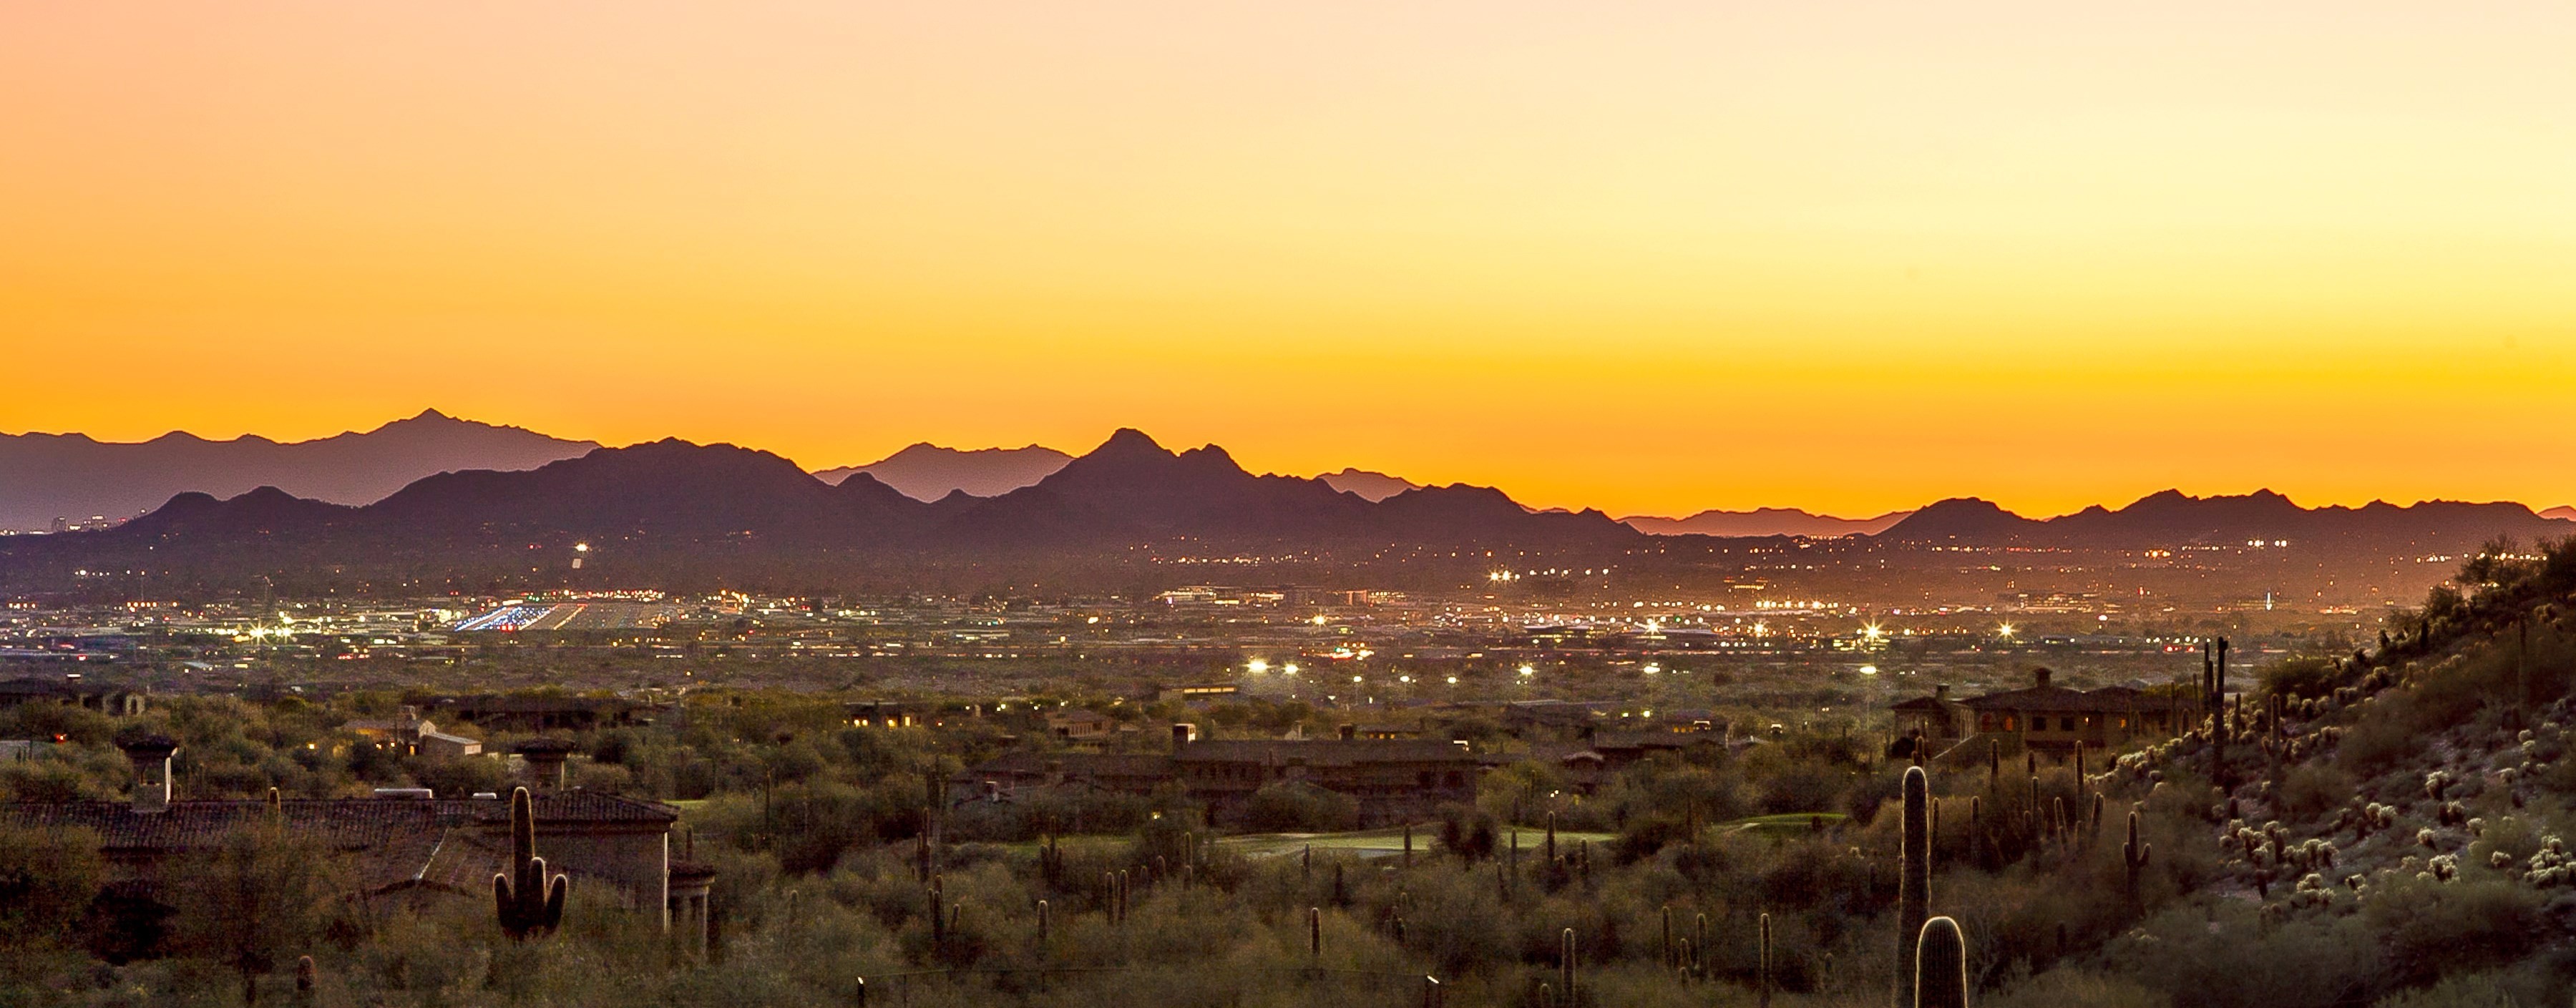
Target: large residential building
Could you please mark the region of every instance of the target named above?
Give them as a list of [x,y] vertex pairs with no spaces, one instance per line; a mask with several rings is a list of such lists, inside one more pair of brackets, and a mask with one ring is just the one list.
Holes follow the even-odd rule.
[[[166,739],[140,739],[124,746],[137,771],[131,800],[0,803],[0,823],[32,828],[81,827],[99,836],[112,887],[131,919],[150,921],[167,914],[168,891],[193,855],[212,850],[238,829],[272,824],[313,839],[347,861],[353,888],[369,897],[459,897],[489,900],[493,877],[503,872],[510,855],[509,801],[497,794],[437,798],[411,788],[365,799],[174,800],[171,764],[178,747]],[[538,854],[577,885],[613,893],[624,903],[668,926],[675,906],[692,926],[705,889],[704,871],[672,862],[668,836],[678,812],[660,803],[580,790],[552,788],[540,780],[532,791]]]
[[2180,695],[2116,685],[2083,692],[2053,684],[2050,669],[2038,668],[2029,687],[1963,699],[1952,699],[1947,685],[1938,686],[1932,696],[1913,698],[1890,705],[1899,736],[1920,740],[1934,757],[1975,736],[2009,741],[2031,750],[2068,757],[2079,747],[2096,749],[2117,747],[2139,737],[2169,737],[2185,727],[2196,713],[2191,703]]

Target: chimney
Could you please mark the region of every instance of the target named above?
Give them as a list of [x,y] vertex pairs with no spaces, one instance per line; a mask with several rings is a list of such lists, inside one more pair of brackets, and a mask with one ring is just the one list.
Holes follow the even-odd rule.
[[1936,684],[1934,697],[1936,700],[1945,701],[1948,699],[1951,686],[1946,683]]
[[1182,750],[1195,740],[1196,732],[1195,725],[1190,723],[1174,723],[1171,727],[1171,735],[1173,748],[1175,752]]
[[2053,671],[2043,666],[2034,670],[2035,685],[2040,688],[2045,688],[2049,686]]
[[1346,723],[1338,726],[1338,736],[1341,740],[1348,741],[1356,739],[1356,725]]
[[569,742],[548,738],[536,738],[520,742],[514,750],[522,758],[527,775],[536,790],[561,789],[565,779],[565,766],[573,746]]
[[136,777],[132,798],[132,809],[138,813],[156,813],[167,811],[172,795],[171,761],[178,747],[174,741],[164,736],[150,735],[125,742],[119,745],[134,765]]

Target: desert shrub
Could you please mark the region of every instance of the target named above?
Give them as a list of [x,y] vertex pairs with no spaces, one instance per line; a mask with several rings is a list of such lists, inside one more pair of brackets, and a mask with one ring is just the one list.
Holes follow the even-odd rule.
[[1355,828],[1360,810],[1356,798],[1300,781],[1280,781],[1258,789],[1246,805],[1245,822],[1248,829],[1267,832],[1327,832]]
[[105,864],[99,853],[99,838],[88,830],[30,829],[0,824],[0,945],[20,950],[69,936],[90,905],[104,877]]
[[2336,760],[2342,768],[2362,777],[2375,776],[2414,756],[2418,750],[2419,742],[2416,732],[2397,718],[2384,716],[2366,717],[2345,731],[2337,747]]
[[2163,1008],[2174,1003],[2169,997],[2128,977],[2072,968],[2060,968],[2011,983],[1978,1002],[1985,1008],[2055,1008],[2066,1005],[2081,1005],[2087,1008]]
[[2314,912],[2264,926],[2257,919],[2258,911],[2248,906],[2223,904],[2206,908],[2180,907],[2157,914],[2106,947],[2106,957],[2123,973],[2178,1004],[2225,1008],[2328,1008],[2374,998],[2388,987],[2371,934],[2353,917]]
[[2463,974],[2424,988],[2401,991],[2374,1002],[2374,1008],[2523,1008],[2524,1004],[2500,978],[2492,974]]
[[2528,954],[2541,938],[2541,896],[2535,889],[2503,878],[2475,876],[2448,884],[2391,873],[2377,884],[2377,891],[2362,904],[2362,918],[2384,941],[2386,966],[2400,985],[2424,984],[2446,973],[2512,962]]
[[2337,668],[2333,659],[2312,656],[2290,658],[2274,663],[2257,672],[2264,693],[2294,699],[2314,698],[2328,695],[2336,685]]
[[1486,858],[1494,854],[1499,833],[1494,817],[1476,806],[1451,802],[1440,809],[1439,841],[1442,848],[1470,861]]
[[2297,764],[2287,771],[2275,793],[2276,818],[2293,821],[2314,819],[2349,801],[2354,793],[2355,781],[2351,775],[2332,765],[2320,762]]

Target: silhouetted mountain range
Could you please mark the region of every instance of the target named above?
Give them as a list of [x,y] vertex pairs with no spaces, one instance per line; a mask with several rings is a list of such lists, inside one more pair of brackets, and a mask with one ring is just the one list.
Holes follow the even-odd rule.
[[2413,548],[2429,552],[2462,552],[2502,534],[2528,539],[2576,533],[2576,523],[2543,517],[2522,504],[2430,501],[2404,507],[2377,501],[2359,508],[2332,506],[2308,509],[2269,489],[2238,496],[2193,497],[2168,489],[2115,510],[2096,505],[2074,514],[2039,520],[2016,515],[1980,498],[1952,498],[1922,508],[1879,535],[1888,541],[2106,549],[2140,549],[2285,543],[2301,546],[2326,545],[2398,556]]
[[374,504],[355,507],[301,499],[267,486],[222,501],[205,493],[181,493],[156,511],[111,530],[0,541],[0,567],[186,570],[248,569],[437,577],[476,572],[562,570],[580,544],[593,566],[649,577],[680,569],[746,572],[786,568],[809,572],[876,563],[969,563],[1037,557],[1205,556],[1247,551],[1273,554],[1426,549],[1615,550],[1642,537],[1598,512],[1532,514],[1495,489],[1463,486],[1415,489],[1378,503],[1339,492],[1317,479],[1251,474],[1215,445],[1174,453],[1139,431],[1123,430],[1034,485],[984,499],[956,491],[934,502],[916,501],[864,472],[830,485],[771,452],[671,440],[607,449],[520,472],[462,471],[425,477]]
[[1035,445],[1009,449],[997,448],[962,450],[922,443],[913,444],[882,460],[867,465],[826,470],[814,474],[827,483],[838,484],[855,473],[865,473],[915,500],[934,501],[958,491],[976,497],[994,497],[1035,484],[1064,467],[1074,457],[1052,448]]
[[1801,536],[1814,538],[1876,534],[1896,525],[1914,512],[1898,511],[1867,519],[1851,519],[1815,514],[1797,508],[1763,508],[1747,511],[1709,510],[1681,519],[1634,515],[1620,521],[1652,535],[1678,535],[1695,534],[1728,537]]
[[1409,480],[1379,472],[1347,467],[1339,472],[1324,474],[1316,477],[1338,491],[1355,495],[1371,501],[1380,501],[1422,486]]
[[600,445],[554,438],[527,430],[452,418],[433,410],[362,433],[351,432],[309,441],[282,443],[253,435],[217,442],[179,431],[140,443],[100,442],[80,433],[0,435],[0,529],[44,530],[58,517],[77,523],[91,517],[128,518],[161,505],[184,491],[231,498],[261,486],[276,487],[291,495],[342,504],[370,504],[429,474],[462,469],[524,470],[587,453]]

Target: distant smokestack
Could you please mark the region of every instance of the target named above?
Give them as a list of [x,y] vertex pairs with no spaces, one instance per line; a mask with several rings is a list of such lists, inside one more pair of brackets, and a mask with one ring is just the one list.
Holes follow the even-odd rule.
[[136,777],[132,798],[132,809],[139,813],[156,813],[166,811],[172,798],[171,761],[178,748],[176,742],[166,737],[153,735],[122,743],[120,747],[134,765]]

